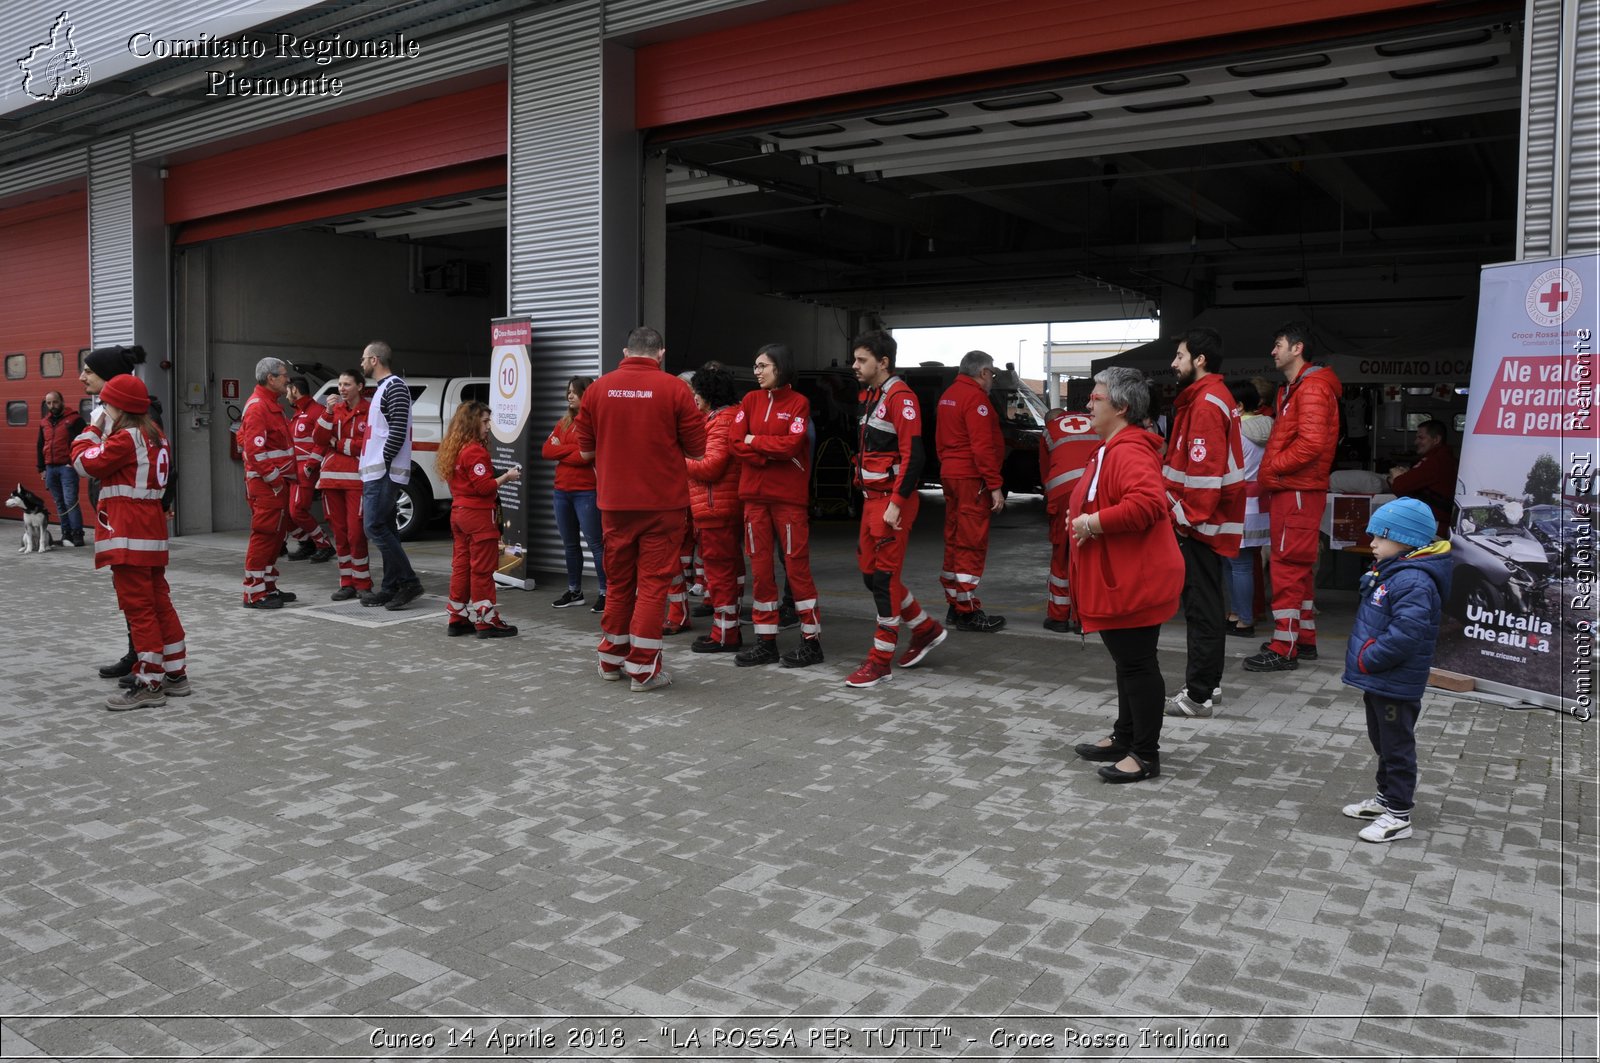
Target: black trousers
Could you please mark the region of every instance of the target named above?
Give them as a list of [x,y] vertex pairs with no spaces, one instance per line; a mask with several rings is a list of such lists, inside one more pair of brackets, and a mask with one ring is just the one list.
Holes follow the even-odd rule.
[[1160,624],[1139,628],[1103,630],[1099,633],[1114,662],[1118,693],[1118,714],[1111,736],[1115,744],[1126,747],[1148,762],[1158,764],[1159,742],[1166,693],[1157,655]]
[[1186,573],[1181,602],[1186,624],[1188,657],[1186,666],[1185,683],[1190,697],[1199,703],[1210,699],[1220,686],[1225,657],[1225,634],[1226,612],[1223,595],[1222,559],[1211,547],[1190,537],[1180,537],[1178,541],[1185,564]]
[[1421,710],[1420,701],[1398,699],[1366,692],[1364,697],[1369,738],[1378,758],[1375,780],[1378,794],[1390,810],[1399,813],[1409,813],[1413,807],[1418,771],[1415,740],[1415,726]]

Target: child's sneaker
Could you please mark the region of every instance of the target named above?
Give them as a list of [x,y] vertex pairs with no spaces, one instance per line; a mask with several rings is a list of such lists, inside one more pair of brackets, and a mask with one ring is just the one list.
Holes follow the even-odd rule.
[[1364,841],[1376,843],[1385,843],[1410,837],[1413,833],[1410,818],[1402,819],[1385,810],[1378,818],[1358,832],[1358,836]]
[[1344,806],[1341,812],[1347,817],[1364,820],[1375,820],[1389,810],[1377,797],[1369,797],[1361,801]]

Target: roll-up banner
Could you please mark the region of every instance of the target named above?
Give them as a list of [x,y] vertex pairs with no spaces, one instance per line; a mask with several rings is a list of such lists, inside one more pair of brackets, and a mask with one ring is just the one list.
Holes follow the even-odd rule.
[[1479,689],[1570,711],[1586,719],[1592,709],[1594,690],[1596,500],[1595,341],[1600,322],[1600,255],[1485,266],[1451,538],[1454,567],[1435,665],[1474,678]]
[[[492,321],[489,402],[491,412],[490,455],[494,467],[501,470],[514,466],[521,468],[526,477],[532,451],[529,430],[531,407],[531,321],[524,318],[503,318]],[[527,566],[529,527],[526,478],[502,484],[498,491],[501,531],[501,553],[495,578],[497,583],[530,591],[536,584]]]

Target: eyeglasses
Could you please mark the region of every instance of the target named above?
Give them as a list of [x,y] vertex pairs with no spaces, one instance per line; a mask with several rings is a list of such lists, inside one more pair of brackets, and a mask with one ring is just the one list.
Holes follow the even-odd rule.
[[1091,393],[1087,400],[1090,402],[1105,402],[1109,401],[1109,397],[1107,395],[1095,393]]

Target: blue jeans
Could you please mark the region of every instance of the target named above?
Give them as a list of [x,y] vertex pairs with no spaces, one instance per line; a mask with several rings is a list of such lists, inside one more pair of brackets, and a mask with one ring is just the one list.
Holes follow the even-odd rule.
[[377,547],[383,559],[383,575],[380,591],[392,592],[403,583],[416,582],[417,578],[399,537],[395,512],[398,486],[387,475],[363,483],[363,527],[371,546]]
[[1228,580],[1229,602],[1232,612],[1237,615],[1239,625],[1247,627],[1253,625],[1254,579],[1255,562],[1259,547],[1242,547],[1237,557],[1223,559]]
[[70,465],[46,465],[43,476],[45,484],[55,503],[63,536],[75,538],[81,535],[83,524],[78,506],[79,480],[76,470]]
[[582,546],[578,536],[580,526],[584,540],[588,542],[591,556],[596,572],[599,595],[606,595],[606,578],[603,560],[603,537],[595,490],[570,492],[561,489],[554,489],[554,513],[557,527],[565,549],[565,561],[569,590],[576,591],[581,589],[583,569]]

